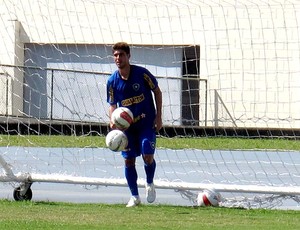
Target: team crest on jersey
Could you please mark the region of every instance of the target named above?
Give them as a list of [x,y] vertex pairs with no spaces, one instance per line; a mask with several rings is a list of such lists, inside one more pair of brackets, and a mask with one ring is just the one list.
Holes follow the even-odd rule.
[[136,91],[138,91],[140,87],[141,86],[137,83],[133,84],[133,89]]

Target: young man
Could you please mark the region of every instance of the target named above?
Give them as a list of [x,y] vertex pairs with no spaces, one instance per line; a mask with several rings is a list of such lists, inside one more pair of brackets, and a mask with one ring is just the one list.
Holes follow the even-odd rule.
[[[125,176],[131,193],[131,197],[126,207],[133,207],[138,205],[142,202],[139,196],[137,181],[138,177],[136,169],[136,157],[142,155],[146,177],[146,194],[147,200],[150,204],[155,201],[156,195],[155,188],[153,182],[156,166],[154,156],[156,141],[156,131],[160,130],[162,126],[161,107],[162,109],[162,94],[155,77],[146,69],[142,67],[130,64],[130,48],[128,44],[124,42],[118,42],[113,47],[113,57],[118,70],[113,73],[107,82],[107,101],[109,104],[109,112],[110,118],[113,111],[118,107],[126,107],[130,109],[134,116],[134,122],[125,132],[128,138],[128,146],[126,150],[121,152],[125,160]],[[111,122],[109,127],[114,128]]]

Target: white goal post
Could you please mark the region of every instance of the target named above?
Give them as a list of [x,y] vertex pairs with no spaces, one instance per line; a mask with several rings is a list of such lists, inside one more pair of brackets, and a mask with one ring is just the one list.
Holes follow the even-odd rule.
[[[252,150],[246,151],[239,151],[183,149],[179,150],[163,149],[158,149],[156,154],[157,168],[155,182],[157,189],[175,190],[190,200],[193,204],[197,204],[197,193],[206,190],[215,190],[221,193],[224,198],[222,206],[255,207],[272,207],[282,203],[282,199],[291,199],[299,203],[300,187],[298,183],[299,174],[300,156],[298,152],[288,151]],[[123,174],[123,160],[120,154],[114,153],[105,148],[52,148],[30,147],[9,147],[0,147],[0,162],[3,172],[0,176],[0,182],[14,183],[14,198],[17,200],[32,199],[31,185],[36,182],[41,182],[67,184],[75,184],[85,186],[127,186]],[[142,169],[143,163],[138,160],[137,165],[140,177],[138,181],[139,187],[144,187],[145,181]]]
[[[27,134],[36,135],[46,134],[51,135],[103,135],[107,132],[108,116],[106,98],[106,80],[116,68],[112,58],[111,47],[115,42],[124,41],[130,44],[132,64],[145,66],[157,77],[163,94],[163,123],[166,136],[211,137],[278,138],[298,140],[300,136],[300,84],[299,80],[300,62],[300,3],[296,0],[280,0],[256,3],[242,0],[199,1],[193,0],[174,1],[156,0],[135,1],[129,0],[115,0],[111,1],[85,0],[50,1],[42,0],[8,0],[0,2],[0,131],[2,135],[18,135],[25,140]],[[235,201],[249,205],[248,199],[259,200],[261,206],[269,206],[275,195],[280,199],[290,198],[299,204],[300,186],[300,151],[281,150],[274,145],[272,150],[227,150],[157,149],[158,170],[155,182],[158,188],[175,190],[195,203],[195,192],[211,189],[219,190],[225,198],[224,205]],[[15,193],[16,199],[31,198],[30,184],[37,182],[68,183],[86,185],[127,186],[122,174],[122,157],[102,148],[51,148],[3,146],[0,150],[1,182],[17,183]],[[144,178],[140,177],[139,186],[144,186]],[[173,129],[173,134],[168,133],[167,128]],[[255,198],[248,198],[248,194],[254,194]]]

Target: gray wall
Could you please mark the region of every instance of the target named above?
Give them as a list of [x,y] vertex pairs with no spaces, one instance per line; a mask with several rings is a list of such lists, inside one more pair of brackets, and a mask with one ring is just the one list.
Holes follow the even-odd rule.
[[[30,67],[38,67],[39,69],[26,68],[24,80],[25,81],[24,94],[24,112],[30,116],[41,118],[48,118],[68,120],[93,121],[104,122],[108,121],[106,97],[106,80],[109,75],[101,74],[94,74],[91,72],[106,73],[112,73],[116,68],[112,57],[111,46],[103,45],[67,45],[47,44],[43,45],[29,43],[25,45],[25,66]],[[137,47],[133,46],[131,49],[131,63],[147,67],[153,74],[157,76],[164,95],[164,123],[180,124],[181,117],[180,110],[181,98],[180,94],[181,86],[181,81],[176,78],[181,76],[182,72],[182,47],[157,47],[149,46]],[[70,72],[65,70],[83,70],[89,73],[74,72]],[[176,77],[173,79],[165,79],[166,76],[171,77]]]

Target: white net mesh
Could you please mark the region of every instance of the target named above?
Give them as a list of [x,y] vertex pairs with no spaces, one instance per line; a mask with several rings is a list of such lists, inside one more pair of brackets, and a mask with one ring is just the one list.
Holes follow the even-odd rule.
[[[119,41],[129,42],[132,52],[131,63],[144,66],[157,76],[163,95],[163,113],[164,133],[169,136],[189,136],[194,135],[209,136],[276,137],[299,139],[300,119],[299,107],[300,101],[299,65],[300,53],[299,21],[300,3],[295,0],[286,1],[282,0],[256,2],[243,0],[198,1],[192,0],[177,1],[159,0],[133,1],[77,0],[55,1],[39,0],[9,0],[0,2],[0,108],[1,134],[8,135],[39,134],[72,135],[92,134],[103,135],[107,130],[108,116],[106,98],[106,80],[115,69],[110,45]],[[288,197],[298,203],[299,169],[299,151],[278,151],[274,145],[274,150],[251,151],[195,150],[187,149],[177,150],[161,149],[157,152],[159,167],[157,178],[162,188],[173,188],[188,197],[190,193],[186,185],[197,184],[200,191],[206,186],[218,185],[222,193],[233,193],[233,200],[247,205],[248,200],[255,200],[261,206],[266,206],[274,200],[283,200]],[[7,163],[12,166],[13,172],[35,173],[41,181],[43,175],[60,175],[112,179],[122,179],[122,159],[104,150],[89,148],[30,148],[3,146],[0,154],[5,158],[3,175],[7,180]],[[246,194],[239,196],[224,185],[251,186],[286,188],[295,191],[295,196],[277,193],[262,197],[247,198]],[[224,194],[227,203],[231,203],[231,198]]]

